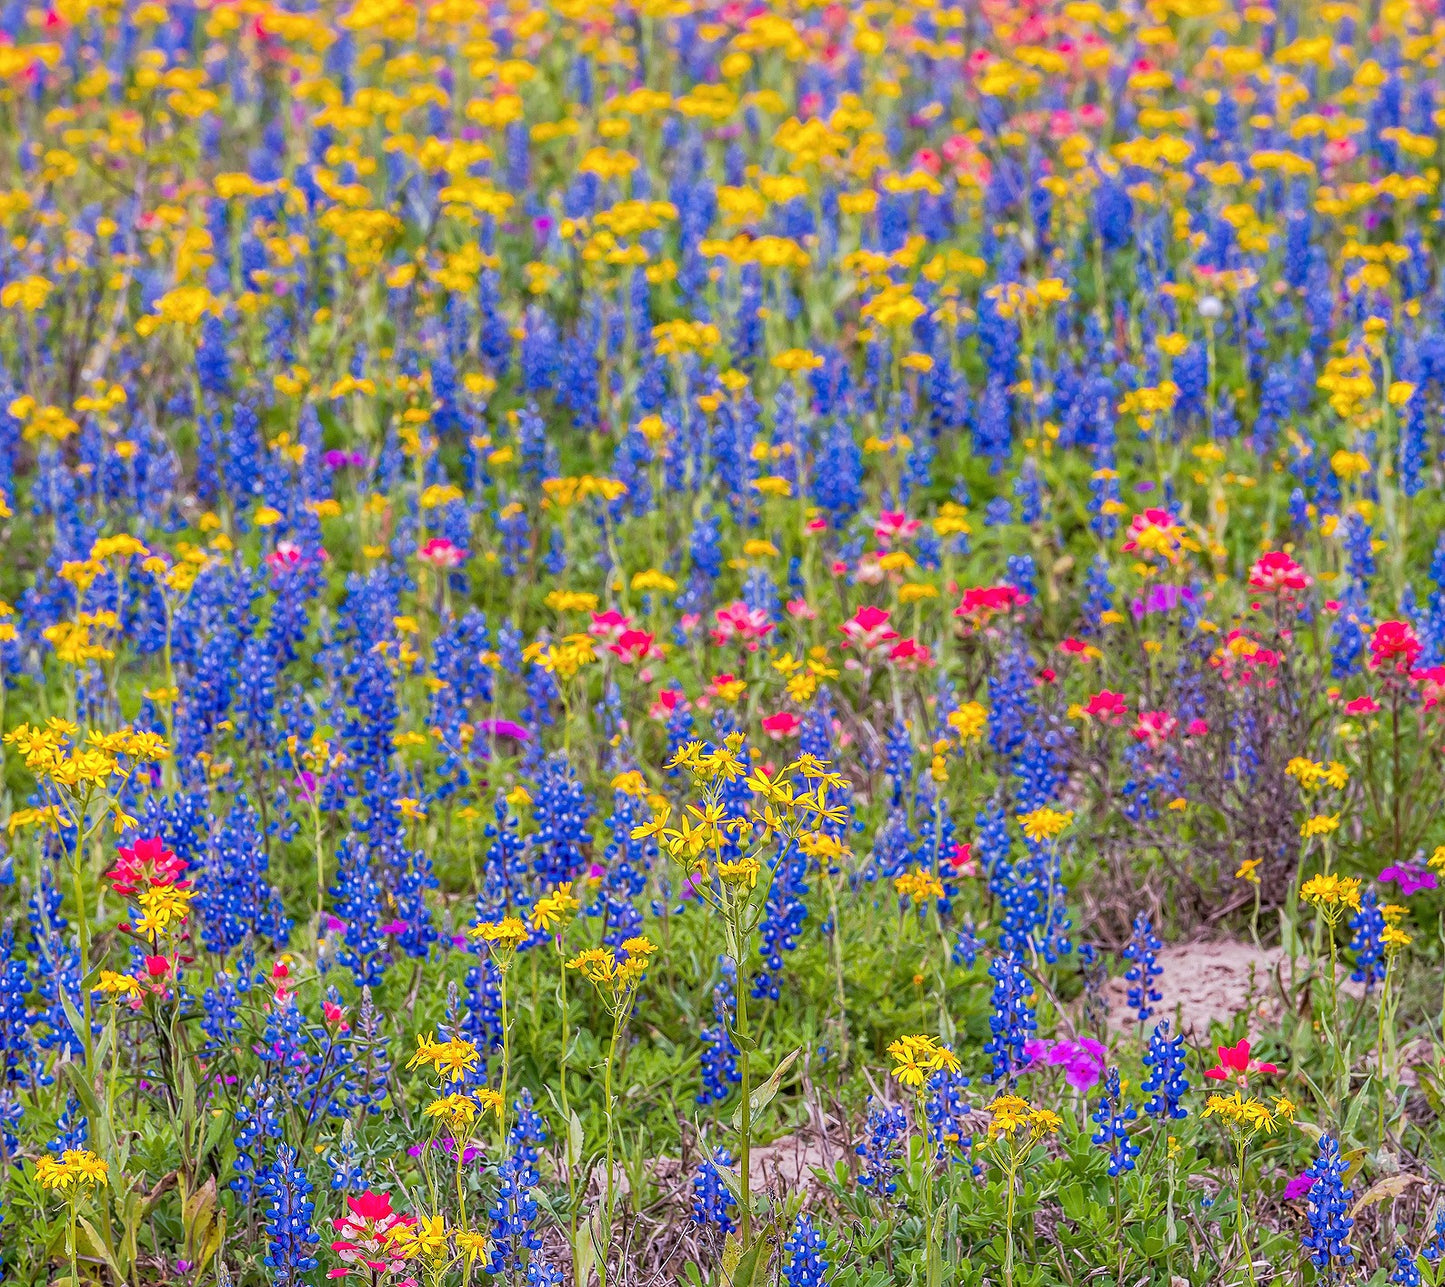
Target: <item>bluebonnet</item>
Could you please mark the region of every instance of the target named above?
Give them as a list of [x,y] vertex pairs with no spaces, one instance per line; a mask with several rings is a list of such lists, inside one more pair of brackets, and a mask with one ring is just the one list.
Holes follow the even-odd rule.
[[1108,979],[1108,964],[1093,944],[1081,944],[1078,950],[1080,972],[1083,984],[1084,1017],[1087,1023],[1096,1024],[1105,1018],[1108,1012],[1108,1000],[1103,991]]
[[244,1205],[250,1202],[254,1184],[266,1171],[265,1157],[269,1140],[281,1141],[285,1136],[277,1099],[271,1087],[256,1077],[247,1087],[235,1111],[236,1128],[235,1139],[237,1154],[233,1167],[235,1174],[230,1186]]
[[514,1123],[507,1133],[512,1150],[529,1164],[535,1165],[540,1155],[540,1150],[546,1143],[548,1135],[545,1119],[535,1108],[530,1091],[524,1089],[522,1093],[514,1103]]
[[777,977],[783,969],[782,953],[796,950],[797,936],[809,913],[804,898],[808,891],[806,876],[808,860],[792,840],[782,843],[773,861],[774,869],[759,927],[761,966],[753,981],[751,992],[754,997],[776,999],[780,996]]
[[929,1138],[936,1144],[935,1156],[940,1160],[969,1161],[972,1139],[967,1133],[966,1118],[971,1106],[964,1095],[971,1082],[967,1075],[944,1068],[933,1073],[928,1082],[929,1095],[924,1106]]
[[80,1104],[73,1095],[68,1095],[66,1105],[56,1123],[56,1134],[47,1147],[52,1154],[59,1154],[69,1149],[80,1149],[85,1147],[89,1138],[89,1123],[87,1117],[80,1113]]
[[894,1195],[908,1124],[903,1107],[877,1103],[870,1098],[868,1116],[863,1140],[855,1148],[855,1154],[863,1160],[858,1180],[859,1185],[869,1189],[881,1198]]
[[1354,1251],[1349,1240],[1354,1221],[1348,1214],[1354,1194],[1343,1182],[1347,1165],[1341,1157],[1337,1141],[1326,1133],[1319,1140],[1317,1157],[1305,1173],[1314,1181],[1308,1192],[1307,1215],[1309,1229],[1300,1240],[1324,1281],[1333,1281],[1340,1268],[1353,1263]]
[[573,878],[586,863],[586,851],[593,841],[588,823],[594,808],[565,754],[559,753],[545,758],[538,774],[533,804],[533,817],[536,827],[532,845],[534,854],[533,867],[540,882],[548,888]]
[[1394,1250],[1395,1268],[1390,1276],[1389,1281],[1402,1287],[1420,1287],[1422,1280],[1415,1253],[1406,1245],[1400,1244]]
[[373,870],[368,846],[357,836],[346,836],[337,847],[337,867],[335,879],[329,890],[333,919],[340,923],[340,929],[332,925],[332,932],[339,932],[340,938],[336,948],[336,963],[351,970],[356,986],[380,986],[391,957],[380,929],[386,909],[384,891]]
[[724,1234],[731,1233],[736,1226],[732,1214],[737,1203],[719,1170],[733,1165],[731,1154],[725,1149],[719,1149],[714,1155],[704,1157],[692,1181],[693,1195],[692,1219],[695,1224],[706,1227],[715,1227]]
[[985,945],[971,922],[965,921],[959,925],[950,958],[955,965],[971,970],[974,966]]
[[726,979],[713,989],[714,1023],[702,1029],[700,1036],[703,1046],[701,1057],[702,1087],[694,1099],[701,1105],[724,1102],[731,1093],[731,1086],[741,1081],[741,1075],[737,1063],[738,1048],[731,1035],[733,996],[736,985],[735,970],[728,970]]
[[1382,937],[1385,927],[1385,922],[1374,890],[1367,888],[1360,896],[1359,910],[1350,918],[1349,927],[1354,932],[1349,948],[1354,954],[1355,964],[1351,977],[1354,982],[1364,983],[1367,991],[1385,978],[1386,964]]
[[202,940],[208,951],[225,952],[240,946],[248,935],[269,939],[279,947],[286,945],[291,923],[282,910],[279,897],[269,882],[269,861],[257,814],[244,795],[238,797],[220,828],[196,881],[197,895],[193,903],[201,923]]
[[1445,1255],[1445,1206],[1441,1206],[1436,1213],[1433,1234],[1432,1238],[1421,1248],[1421,1256],[1432,1265],[1438,1264]]
[[23,1080],[33,1075],[29,1061],[31,1017],[26,1000],[33,988],[28,972],[27,962],[16,950],[14,927],[7,922],[0,930],[0,991],[0,1087],[12,1080]]
[[1155,1025],[1143,1063],[1151,1070],[1140,1088],[1152,1095],[1145,1105],[1145,1112],[1162,1120],[1176,1120],[1188,1117],[1188,1110],[1182,1107],[1181,1100],[1190,1087],[1187,1079],[1183,1033],[1170,1038],[1170,1023],[1166,1020]]
[[1022,1047],[1038,1027],[1030,1001],[1034,991],[1020,958],[1012,953],[999,953],[990,963],[989,972],[994,981],[992,996],[993,1011],[988,1020],[992,1037],[983,1050],[993,1057],[991,1081],[1011,1083],[1027,1063]]
[[783,1249],[787,1258],[784,1265],[783,1276],[789,1287],[821,1287],[829,1281],[828,1271],[829,1263],[824,1257],[827,1247],[825,1237],[814,1229],[810,1216],[801,1213],[797,1218],[792,1235],[785,1243]]
[[1162,1000],[1162,994],[1154,987],[1154,980],[1164,972],[1156,961],[1156,955],[1162,946],[1161,941],[1154,935],[1150,918],[1142,913],[1134,917],[1132,938],[1121,954],[1131,964],[1123,976],[1129,984],[1126,1000],[1141,1025],[1152,1015],[1154,1003]]
[[260,1181],[259,1189],[267,1200],[264,1214],[267,1236],[267,1252],[263,1260],[276,1287],[294,1287],[318,1266],[317,1258],[308,1251],[321,1240],[311,1227],[314,1205],[309,1196],[313,1189],[304,1170],[297,1163],[297,1152],[285,1143],[277,1149],[276,1160]]
[[1127,1124],[1135,1119],[1137,1114],[1133,1104],[1123,1104],[1120,1073],[1116,1066],[1108,1069],[1104,1082],[1103,1092],[1090,1119],[1101,1128],[1091,1138],[1091,1142],[1102,1147],[1109,1155],[1108,1173],[1112,1178],[1133,1170],[1141,1147],[1131,1141]]
[[379,1115],[387,1095],[391,1065],[388,1040],[383,1013],[374,1003],[370,986],[362,988],[360,1005],[347,1037],[344,1059],[350,1067],[344,1086],[348,1108],[373,1116]]
[[493,1245],[486,1271],[494,1276],[520,1274],[533,1253],[541,1248],[541,1238],[534,1228],[538,1209],[534,1191],[540,1178],[532,1163],[524,1156],[513,1153],[501,1162],[498,1172],[499,1181],[496,1199],[490,1210]]
[[330,1188],[345,1194],[363,1192],[369,1187],[365,1171],[361,1163],[352,1127],[349,1120],[343,1124],[341,1136],[336,1147],[327,1153],[326,1160],[332,1172]]

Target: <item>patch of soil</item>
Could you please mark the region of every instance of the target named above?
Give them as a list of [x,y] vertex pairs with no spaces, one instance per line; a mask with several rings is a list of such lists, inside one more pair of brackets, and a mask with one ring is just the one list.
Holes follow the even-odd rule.
[[[1249,1013],[1253,1025],[1267,1026],[1278,1021],[1286,1004],[1298,1006],[1309,963],[1298,961],[1298,978],[1283,948],[1259,948],[1249,943],[1227,940],[1168,945],[1157,954],[1157,963],[1164,972],[1153,981],[1163,999],[1153,1005],[1155,1019],[1170,1019],[1174,1031],[1199,1044],[1208,1041],[1211,1023],[1230,1024],[1237,1015]],[[1106,985],[1110,1027],[1119,1032],[1135,1022],[1126,998],[1130,983],[1117,976]],[[1347,968],[1341,967],[1339,984],[1341,995],[1361,996],[1362,988],[1349,980]]]

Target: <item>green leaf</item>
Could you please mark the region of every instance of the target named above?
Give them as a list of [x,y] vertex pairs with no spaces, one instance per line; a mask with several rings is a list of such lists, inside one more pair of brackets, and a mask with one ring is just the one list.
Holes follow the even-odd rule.
[[594,1211],[583,1225],[578,1229],[573,1249],[574,1287],[587,1287],[594,1267],[599,1260],[599,1253],[605,1255],[605,1248],[599,1247],[602,1240],[599,1212]]
[[731,1287],[751,1287],[759,1273],[760,1261],[765,1269],[767,1261],[762,1254],[767,1246],[766,1240],[758,1237],[747,1250],[740,1255],[730,1280]]
[[1082,1221],[1087,1211],[1088,1204],[1082,1186],[1077,1183],[1072,1183],[1061,1189],[1059,1195],[1060,1202],[1064,1215],[1069,1219],[1076,1221]]
[[117,1281],[124,1282],[125,1276],[108,1245],[102,1241],[100,1234],[89,1219],[81,1216],[78,1222],[85,1231],[92,1250],[106,1265],[113,1273]]
[[1399,1196],[1412,1184],[1425,1182],[1425,1177],[1403,1173],[1379,1180],[1356,1201],[1349,1211],[1350,1219],[1357,1217],[1360,1211],[1369,1205]]
[[566,1161],[569,1168],[579,1165],[582,1159],[585,1140],[583,1125],[575,1109],[569,1114]]
[[[802,1052],[800,1046],[781,1061],[766,1082],[753,1091],[750,1097],[750,1109],[752,1121],[756,1121],[759,1112],[768,1105],[778,1092],[783,1077]],[[741,1104],[734,1114],[732,1122],[734,1130],[742,1130]]]

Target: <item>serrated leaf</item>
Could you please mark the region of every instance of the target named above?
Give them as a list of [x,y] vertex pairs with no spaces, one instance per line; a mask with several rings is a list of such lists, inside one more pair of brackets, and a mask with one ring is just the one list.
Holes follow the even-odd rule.
[[[755,1122],[760,1111],[768,1105],[778,1092],[783,1077],[802,1052],[801,1046],[789,1054],[778,1064],[769,1078],[750,1095],[751,1117]],[[742,1130],[741,1104],[733,1116],[732,1122],[734,1130]]]

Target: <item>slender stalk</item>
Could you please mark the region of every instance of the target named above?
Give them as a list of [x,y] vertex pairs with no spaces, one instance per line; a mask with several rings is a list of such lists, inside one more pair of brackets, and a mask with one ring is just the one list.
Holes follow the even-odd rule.
[[1242,1254],[1245,1259],[1250,1285],[1254,1287],[1256,1280],[1253,1258],[1248,1244],[1246,1230],[1244,1200],[1245,1172],[1245,1142],[1241,1136],[1236,1143],[1238,1166],[1236,1228]]
[[751,1124],[751,1089],[750,1040],[748,1032],[747,993],[744,976],[743,951],[744,946],[739,917],[737,900],[734,899],[733,910],[735,933],[740,955],[737,964],[737,1001],[736,1026],[738,1035],[741,1102],[740,1107],[740,1187],[741,1207],[740,1230],[741,1249],[745,1252],[750,1247],[752,1228],[750,1181]]
[[1006,1210],[1005,1214],[1006,1242],[1004,1273],[1005,1287],[1012,1287],[1015,1255],[1014,1230],[1015,1202],[1015,1181],[1018,1162],[1016,1157],[1011,1156],[1010,1164],[1005,1172],[1006,1194]]
[[601,1287],[606,1287],[607,1275],[607,1256],[610,1251],[614,1203],[614,1123],[615,1107],[613,1091],[613,1071],[617,1046],[621,1028],[621,1016],[614,1016],[613,1030],[604,1069],[604,1092],[606,1128],[605,1157],[606,1168],[603,1247],[598,1249],[597,1262]]
[[569,1198],[569,1247],[575,1251],[577,1229],[576,1168],[571,1153],[571,1115],[568,1086],[568,1053],[570,1034],[566,983],[567,971],[562,940],[559,936],[554,939],[559,956],[559,990],[558,995],[561,1018],[562,1047],[559,1062],[560,1102],[563,1119],[564,1150]]
[[498,1111],[499,1131],[499,1159],[505,1157],[507,1142],[506,1116],[508,1087],[511,1057],[510,1034],[510,1024],[508,1012],[508,985],[510,961],[507,968],[501,969],[499,986],[503,1052],[499,1089],[502,1102]]

